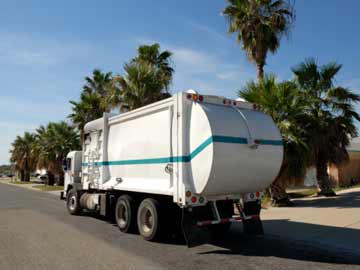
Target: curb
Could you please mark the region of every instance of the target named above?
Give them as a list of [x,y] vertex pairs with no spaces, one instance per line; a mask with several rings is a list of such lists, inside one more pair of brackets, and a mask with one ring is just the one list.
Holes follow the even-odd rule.
[[44,184],[38,184],[34,183],[28,184],[16,184],[9,182],[11,181],[4,180],[0,180],[0,184],[1,183],[13,186],[20,187],[26,189],[35,191],[40,192],[47,194],[55,195],[56,196],[60,196],[60,194],[61,190],[57,191],[42,191],[38,189],[33,187],[34,185],[37,186],[41,186]]

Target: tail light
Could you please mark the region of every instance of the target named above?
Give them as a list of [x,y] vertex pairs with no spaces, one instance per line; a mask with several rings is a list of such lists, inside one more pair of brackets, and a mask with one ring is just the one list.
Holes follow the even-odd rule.
[[204,99],[205,98],[201,95],[195,94],[187,94],[187,99],[195,101],[195,102],[198,101],[202,102]]

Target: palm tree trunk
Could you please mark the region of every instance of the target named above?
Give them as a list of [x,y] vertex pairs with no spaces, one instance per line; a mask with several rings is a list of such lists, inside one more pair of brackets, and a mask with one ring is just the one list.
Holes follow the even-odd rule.
[[273,206],[291,206],[295,205],[290,201],[290,199],[286,191],[286,183],[284,178],[279,175],[275,180],[270,187],[271,198]]
[[24,176],[24,181],[29,182],[30,180],[30,171],[26,170],[28,171],[25,171]]
[[329,177],[327,169],[327,162],[326,162],[320,157],[316,164],[316,175],[319,187],[320,187],[320,191],[319,195],[331,196],[335,196],[336,195],[334,191],[333,191],[331,187],[331,183]]
[[278,178],[271,184],[270,188],[273,201],[274,200],[279,200],[283,199],[287,197],[285,187],[281,182],[281,180],[282,179]]
[[54,185],[55,181],[55,177],[53,173],[49,171],[48,172],[47,174],[48,176],[47,184],[50,185]]
[[25,181],[25,173],[23,169],[21,169],[20,172],[20,181]]
[[264,71],[263,70],[264,64],[259,64],[257,65],[258,73],[258,79],[259,81],[263,79],[263,75]]

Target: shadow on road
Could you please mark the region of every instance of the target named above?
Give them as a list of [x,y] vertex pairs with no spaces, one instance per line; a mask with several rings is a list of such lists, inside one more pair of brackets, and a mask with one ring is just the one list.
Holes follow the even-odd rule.
[[[360,230],[326,226],[296,222],[285,220],[264,220],[265,236],[248,236],[242,233],[242,224],[233,224],[231,230],[220,239],[215,239],[211,241],[209,251],[203,251],[207,249],[203,246],[198,254],[205,255],[210,254],[229,255],[236,255],[262,257],[274,257],[286,259],[291,259],[303,261],[309,261],[325,263],[360,265],[360,258],[350,251],[332,247],[326,244],[319,244],[318,240],[324,240],[319,237],[327,238],[327,234],[333,237],[354,239],[359,239],[360,244]],[[288,239],[285,237],[278,237],[271,234],[272,228],[276,228],[277,231],[291,231],[295,234],[299,231],[308,233],[307,239],[299,240]],[[186,244],[182,237],[172,235],[171,237],[167,237],[156,243],[151,243],[154,249],[157,245],[161,249],[161,245],[174,246],[185,246]],[[82,215],[102,220],[112,226],[117,227],[116,223],[93,213],[87,213]],[[144,241],[144,245],[151,244],[142,239],[138,240]]]
[[340,237],[360,238],[360,230],[325,226],[302,223],[285,220],[270,220],[263,221],[265,229],[265,236],[247,236],[242,233],[240,225],[235,225],[231,231],[222,239],[213,240],[212,245],[222,249],[199,253],[202,254],[221,254],[232,255],[255,256],[275,257],[298,260],[328,263],[360,265],[360,258],[350,251],[339,248],[330,247],[325,243],[320,245],[317,238],[313,239],[309,238],[304,240],[294,240],[273,236],[266,233],[266,228],[274,226],[286,228],[287,232],[290,228],[295,235],[299,231],[319,232],[317,237],[327,237],[320,234],[322,233]]

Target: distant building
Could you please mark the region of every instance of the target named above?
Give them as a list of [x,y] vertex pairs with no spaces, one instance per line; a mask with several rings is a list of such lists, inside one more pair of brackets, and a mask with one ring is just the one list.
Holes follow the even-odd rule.
[[335,185],[346,186],[352,185],[360,182],[360,137],[352,139],[350,144],[347,148],[349,155],[349,162],[339,166],[329,166],[329,172],[330,178]]
[[[329,166],[328,171],[330,178],[334,186],[349,186],[356,183],[360,183],[360,137],[352,139],[350,144],[347,148],[349,155],[349,162],[339,166]],[[316,168],[309,168],[307,172],[306,176],[304,180],[304,186],[317,186],[316,173]]]

